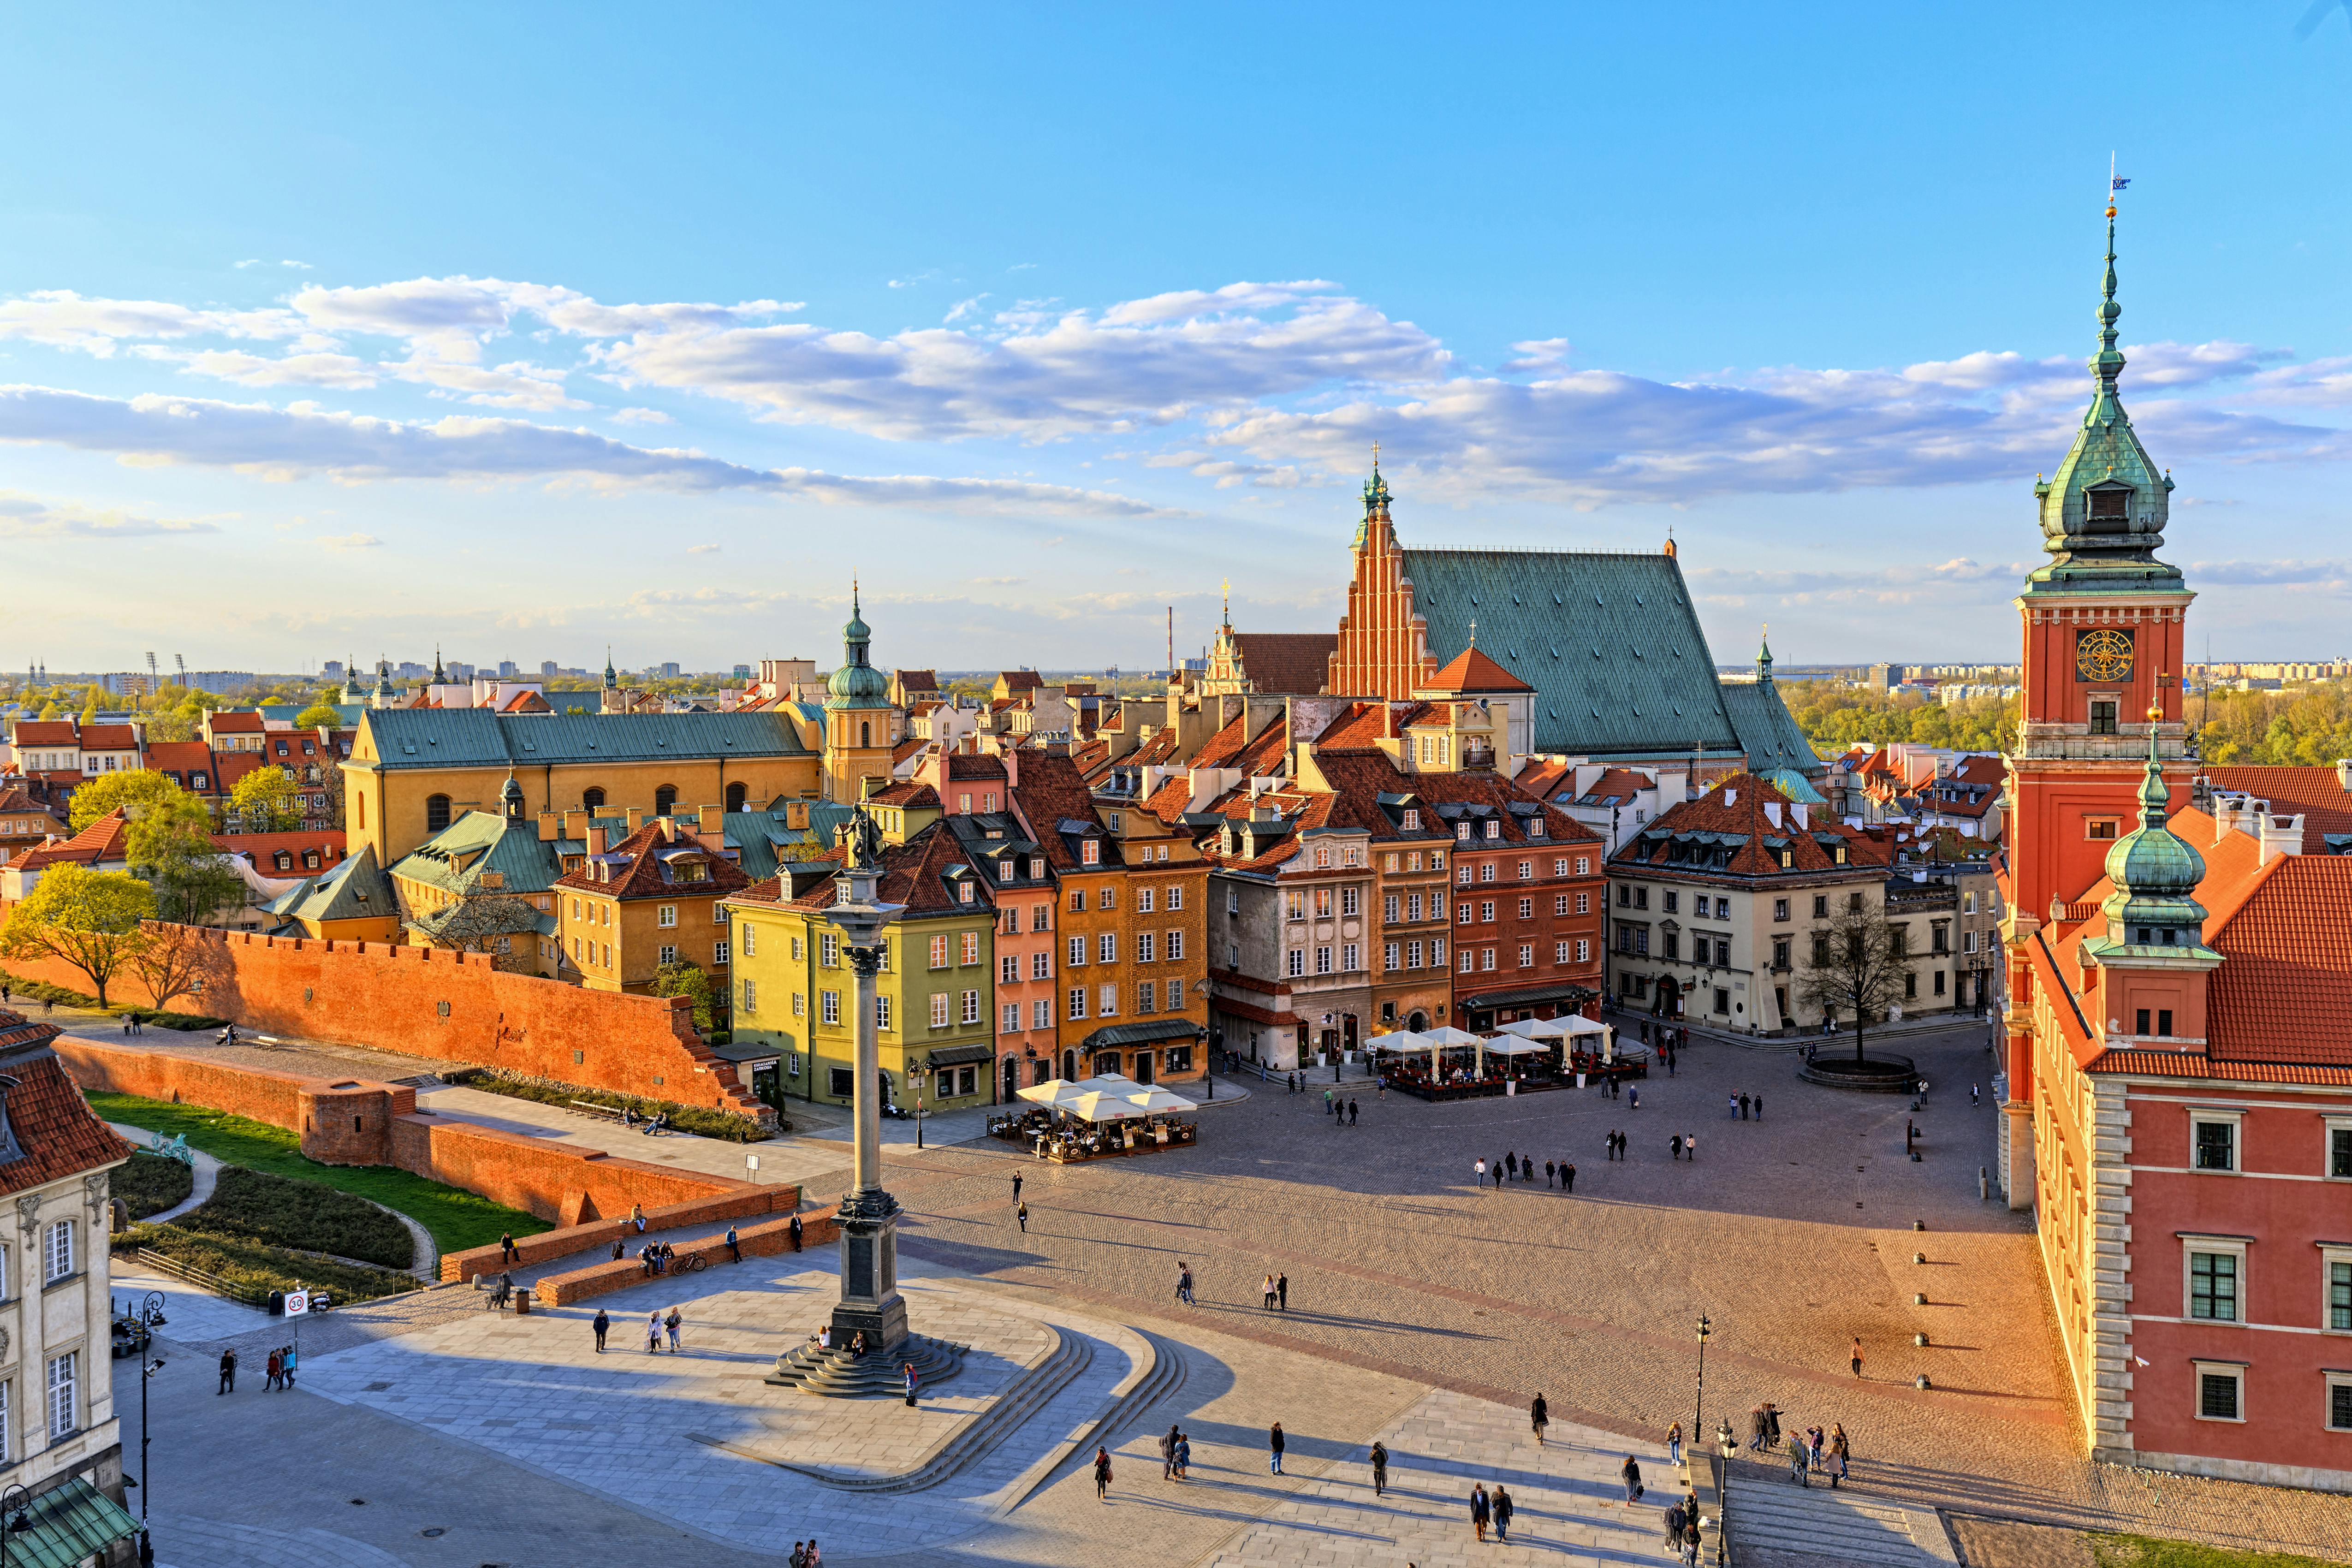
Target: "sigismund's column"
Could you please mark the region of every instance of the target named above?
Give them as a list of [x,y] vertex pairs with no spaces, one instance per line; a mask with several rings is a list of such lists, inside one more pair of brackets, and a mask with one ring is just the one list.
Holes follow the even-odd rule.
[[835,1344],[845,1344],[859,1331],[866,1332],[870,1353],[893,1352],[908,1335],[907,1310],[897,1289],[896,1250],[899,1205],[882,1186],[879,1127],[879,1064],[877,1017],[877,976],[886,955],[881,931],[904,908],[878,900],[879,857],[853,845],[853,863],[837,880],[837,901],[826,917],[844,931],[845,955],[854,972],[856,1005],[853,1186],[838,1208],[841,1296],[832,1318]]

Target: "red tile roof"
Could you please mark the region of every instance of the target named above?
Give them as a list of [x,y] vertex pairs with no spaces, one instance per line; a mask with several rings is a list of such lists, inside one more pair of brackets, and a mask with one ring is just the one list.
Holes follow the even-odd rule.
[[1408,724],[1420,721],[1435,710],[1427,703],[1406,701],[1393,704],[1379,700],[1347,704],[1315,740],[1316,751],[1380,751],[1379,741],[1401,736]]
[[215,710],[209,717],[208,725],[213,733],[260,733],[266,730],[263,716],[257,710]]
[[1235,632],[1234,637],[1244,673],[1260,693],[1310,696],[1321,691],[1328,678],[1328,659],[1338,647],[1338,633],[1290,634]]
[[952,781],[1002,781],[1006,775],[1002,757],[992,754],[959,752],[950,754],[947,777]]
[[1473,645],[1439,670],[1426,684],[1425,689],[1446,692],[1474,693],[1533,691],[1534,688],[1509,672]]
[[347,854],[345,835],[341,829],[242,834],[213,834],[213,842],[223,853],[251,855],[257,870],[266,875],[274,868],[275,855],[282,849],[291,856],[294,869],[303,869],[303,855],[315,850],[320,855],[319,866],[307,868],[317,869],[337,865]]
[[[1045,847],[1049,862],[1057,870],[1084,868],[1066,835],[1056,828],[1063,820],[1098,825],[1088,786],[1069,757],[1047,752],[1024,752],[1019,763],[1019,782],[1009,789],[1011,805],[1034,838]],[[1100,852],[1107,868],[1119,865],[1118,841],[1105,835]]]
[[1144,808],[1164,824],[1174,825],[1182,816],[1191,798],[1192,785],[1188,776],[1180,774],[1166,778],[1144,804]]
[[[919,918],[966,910],[990,910],[985,879],[974,873],[968,879],[976,889],[973,904],[965,904],[947,874],[956,867],[969,868],[968,855],[944,821],[932,823],[903,845],[886,847],[877,896],[884,902],[904,905],[907,916]],[[836,874],[819,880],[788,907],[813,912],[829,908],[837,900]]]
[[1042,689],[1044,683],[1041,677],[1034,670],[1009,670],[1000,672],[999,682],[1006,688],[1008,693]]
[[147,749],[146,764],[151,769],[170,774],[184,787],[192,787],[186,775],[200,773],[205,775],[205,793],[210,793],[217,771],[211,748],[201,741],[152,742]]
[[15,1011],[0,1011],[0,1070],[18,1081],[6,1094],[7,1127],[25,1157],[0,1165],[0,1193],[23,1192],[121,1162],[131,1152],[131,1146],[100,1121],[55,1056],[49,1044],[63,1032],[52,1026],[29,1020]]
[[2208,1030],[2216,1059],[2310,1063],[2352,1068],[2352,858],[2301,854],[2277,858],[2226,924],[2208,931],[2207,942],[2226,959],[2208,984]]
[[140,745],[139,732],[133,725],[126,723],[92,724],[82,727],[80,744],[84,752],[136,751]]
[[52,864],[71,863],[90,866],[101,863],[127,862],[127,821],[124,809],[120,807],[99,818],[68,840],[27,850],[15,864],[20,869],[37,869]]
[[534,714],[551,713],[553,709],[540,693],[527,689],[519,691],[509,699],[500,710],[511,714]]
[[2232,765],[2209,768],[2206,774],[2217,790],[2243,794],[2270,802],[2274,813],[2305,816],[2305,848],[2307,853],[2324,852],[2323,834],[2352,834],[2352,793],[2346,792],[2334,767]]
[[[664,835],[660,820],[649,822],[606,851],[607,856],[624,857],[626,863],[614,865],[609,880],[596,877],[600,858],[590,855],[580,869],[557,879],[553,885],[625,900],[735,895],[750,886],[750,878],[722,853],[683,833],[674,842]],[[667,853],[674,850],[699,851],[706,866],[703,881],[677,882],[665,876]]]
[[[1745,773],[1723,780],[1698,799],[1676,804],[1626,839],[1610,863],[1613,866],[1660,872],[1767,877],[1840,869],[1833,849],[1841,840],[1847,847],[1847,868],[1885,868],[1892,861],[1892,843],[1846,827],[1823,813],[1811,814],[1809,826],[1800,826],[1789,798],[1771,784]],[[1669,858],[1669,846],[1681,835],[1710,835],[1710,838],[1690,842],[1728,851],[1726,859],[1704,866]],[[1780,866],[1778,854],[1784,847],[1792,858],[1788,868]],[[1775,826],[1766,809],[1777,805],[1780,822]]]
[[14,743],[20,748],[36,746],[71,748],[78,746],[78,723],[72,720],[40,721],[28,720],[18,721],[12,730]]
[[938,809],[941,804],[939,796],[929,784],[910,780],[897,783],[877,791],[868,798],[877,803],[909,809]]

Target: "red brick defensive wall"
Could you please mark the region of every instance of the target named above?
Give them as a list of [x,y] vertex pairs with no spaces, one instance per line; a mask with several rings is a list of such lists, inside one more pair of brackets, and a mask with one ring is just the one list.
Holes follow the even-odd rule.
[[[489,955],[369,942],[276,937],[202,928],[173,928],[194,932],[204,944],[195,970],[196,991],[171,999],[166,1011],[225,1018],[249,1031],[363,1045],[386,1051],[467,1062],[522,1076],[741,1113],[772,1128],[776,1114],[739,1082],[734,1068],[715,1056],[696,1031],[688,1000],[589,990],[541,977],[499,971]],[[61,986],[86,991],[89,983],[79,971],[54,960],[10,963],[12,970]],[[137,996],[136,980],[125,974],[112,988],[119,1002]]]
[[[542,1277],[534,1293],[539,1300],[550,1306],[570,1305],[593,1297],[622,1289],[648,1278],[642,1266],[632,1258],[590,1264],[581,1268]],[[773,1256],[792,1250],[791,1216],[782,1215],[759,1224],[738,1227],[739,1244],[744,1256]],[[800,1215],[803,1228],[802,1242],[804,1250],[832,1244],[837,1238],[836,1205]],[[722,1236],[677,1247],[678,1258],[699,1257],[715,1268],[731,1261]]]
[[[540,1261],[613,1242],[634,1208],[644,1206],[649,1227],[682,1226],[788,1214],[800,1204],[796,1184],[759,1184],[619,1157],[417,1111],[415,1089],[356,1079],[332,1080],[62,1037],[54,1043],[59,1059],[79,1086],[221,1110],[299,1133],[302,1152],[327,1164],[392,1165],[558,1223],[559,1228],[519,1242],[526,1261]],[[499,1266],[496,1246],[446,1255],[440,1265],[444,1279],[465,1279]]]

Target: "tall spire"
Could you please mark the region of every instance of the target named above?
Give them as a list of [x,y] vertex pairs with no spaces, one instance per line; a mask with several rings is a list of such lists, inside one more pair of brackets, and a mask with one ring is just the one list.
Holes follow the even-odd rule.
[[1765,624],[1762,630],[1757,659],[1757,673],[1759,684],[1771,683],[1773,658],[1769,645],[1769,624]]
[[2100,324],[2100,351],[2089,363],[2098,384],[2100,401],[2113,399],[2117,394],[2117,381],[2126,361],[2116,346],[2118,334],[2116,324],[2122,311],[2116,300],[2116,207],[2112,198],[2105,209],[2106,240],[2101,300],[2095,314]]
[[612,661],[611,645],[608,644],[606,664],[603,672],[604,688],[609,690],[617,689],[617,676]]
[[1378,468],[1379,445],[1376,440],[1372,445],[1372,465],[1370,476],[1363,488],[1364,513],[1353,540],[1353,547],[1360,552],[1370,542],[1373,526],[1378,525],[1384,532],[1389,529],[1391,492]]
[[436,661],[432,679],[435,685],[445,684],[446,679],[444,670],[441,651],[436,640]]

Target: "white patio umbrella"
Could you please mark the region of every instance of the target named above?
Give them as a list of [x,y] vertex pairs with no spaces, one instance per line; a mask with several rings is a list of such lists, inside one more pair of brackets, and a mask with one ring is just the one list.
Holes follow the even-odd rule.
[[[1423,1037],[1432,1050],[1432,1077],[1434,1080],[1438,1075],[1439,1051],[1444,1048],[1465,1046],[1483,1047],[1484,1037],[1450,1026],[1443,1026],[1435,1029],[1423,1032]],[[1482,1056],[1479,1064],[1483,1067]]]
[[1549,1056],[1549,1047],[1539,1042],[1509,1035],[1503,1035],[1485,1042],[1485,1050],[1497,1055],[1509,1057],[1540,1055]]
[[1150,1113],[1142,1107],[1125,1096],[1088,1090],[1076,1096],[1061,1108],[1087,1121],[1097,1122],[1142,1118]]
[[1158,1114],[1188,1110],[1194,1108],[1192,1102],[1163,1088],[1155,1085],[1136,1088],[1122,1097],[1126,1102],[1137,1106],[1146,1113]]
[[1572,1033],[1566,1020],[1528,1018],[1512,1021],[1501,1026],[1507,1032],[1533,1040],[1551,1040],[1562,1038]]
[[1410,1031],[1397,1031],[1372,1037],[1366,1042],[1366,1048],[1373,1052],[1402,1053],[1427,1048],[1430,1043],[1424,1036]]
[[1016,1098],[1049,1109],[1062,1109],[1065,1100],[1079,1091],[1077,1086],[1069,1080],[1055,1079],[1040,1084],[1015,1089]]

